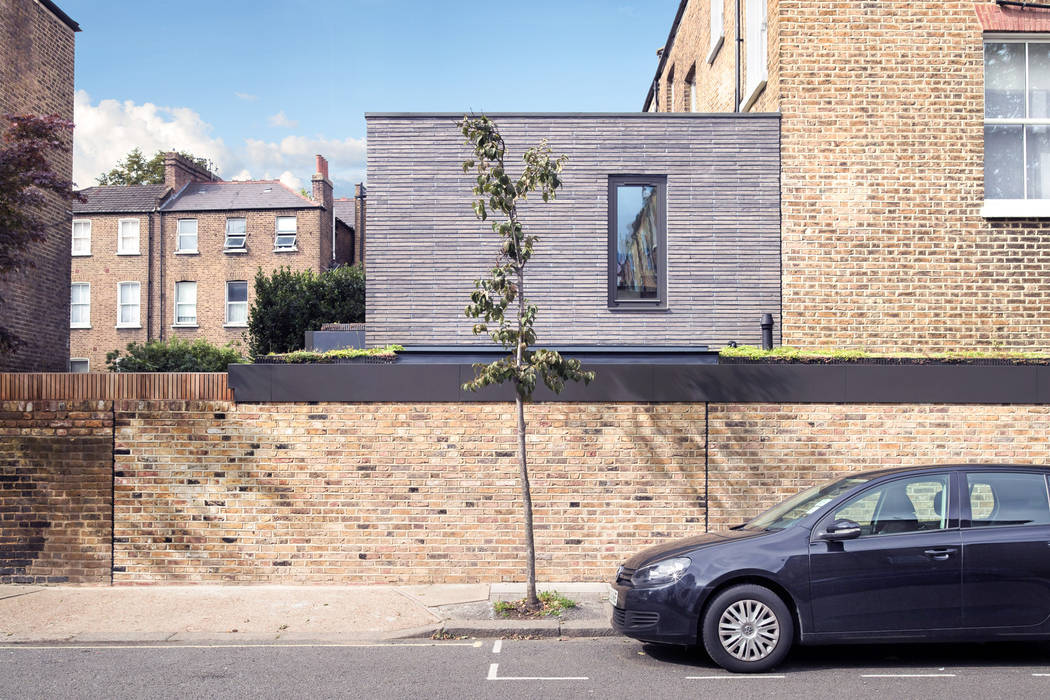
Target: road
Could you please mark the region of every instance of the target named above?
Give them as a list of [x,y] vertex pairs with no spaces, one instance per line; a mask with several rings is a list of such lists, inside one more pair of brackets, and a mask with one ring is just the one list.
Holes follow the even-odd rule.
[[1047,698],[1050,694],[1050,652],[1044,644],[1024,644],[810,648],[795,651],[783,666],[767,676],[735,676],[724,672],[696,652],[655,647],[622,638],[564,640],[462,640],[346,645],[225,645],[0,647],[0,698],[152,698],[279,697],[456,698],[631,697],[725,696],[795,698],[868,698],[905,697],[942,698]]

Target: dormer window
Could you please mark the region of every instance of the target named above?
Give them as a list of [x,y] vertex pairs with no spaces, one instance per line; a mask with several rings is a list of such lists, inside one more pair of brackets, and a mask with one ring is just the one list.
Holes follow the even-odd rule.
[[246,243],[246,218],[226,218],[226,231],[224,247],[225,250],[241,250],[245,249]]

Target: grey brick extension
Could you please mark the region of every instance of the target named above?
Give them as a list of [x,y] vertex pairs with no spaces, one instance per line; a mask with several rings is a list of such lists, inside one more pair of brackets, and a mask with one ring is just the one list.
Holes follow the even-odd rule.
[[[508,163],[518,164],[522,151],[547,137],[554,152],[569,156],[557,202],[529,201],[522,210],[525,229],[541,237],[526,277],[526,293],[541,309],[536,323],[541,345],[657,345],[721,347],[729,341],[760,343],[760,314],[773,313],[779,343],[780,282],[779,115],[624,114],[492,114],[509,146]],[[486,274],[494,260],[499,242],[487,223],[476,221],[470,205],[473,176],[462,172],[461,161],[470,154],[451,114],[371,114],[367,116],[369,205],[367,326],[368,344],[441,345],[491,344],[487,336],[472,336],[472,321],[462,314],[476,278]],[[667,175],[668,310],[661,311],[608,309],[608,177],[621,174]]]

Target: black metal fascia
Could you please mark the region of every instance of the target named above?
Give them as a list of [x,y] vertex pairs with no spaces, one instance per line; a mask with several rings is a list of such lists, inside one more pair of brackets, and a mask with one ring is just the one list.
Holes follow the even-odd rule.
[[1050,4],[1038,2],[1028,2],[1024,0],[996,0],[996,4],[1000,6],[1006,6],[1019,7],[1023,9],[1029,8],[1038,9],[1050,9]]

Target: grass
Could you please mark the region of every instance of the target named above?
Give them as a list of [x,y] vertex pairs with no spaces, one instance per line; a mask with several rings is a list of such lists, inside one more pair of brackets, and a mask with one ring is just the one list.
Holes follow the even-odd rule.
[[399,351],[404,350],[403,346],[394,344],[382,347],[365,349],[355,348],[318,352],[303,350],[283,354],[284,361],[291,364],[334,362],[338,360],[366,357],[374,357],[392,359]]
[[856,349],[843,349],[831,348],[808,350],[787,346],[776,347],[771,350],[764,350],[756,346],[743,345],[735,347],[726,347],[719,352],[720,358],[732,358],[754,360],[772,360],[786,362],[847,362],[868,359],[903,359],[957,362],[980,359],[997,359],[1001,360],[1050,362],[1050,353],[1012,352],[1002,350],[983,351],[979,350],[954,351],[935,353],[874,353]]
[[525,617],[559,617],[564,611],[577,607],[576,602],[561,594],[556,591],[543,591],[538,594],[542,607],[537,610],[529,610],[524,599],[509,601],[498,601],[493,604],[494,611],[500,616],[520,618]]

